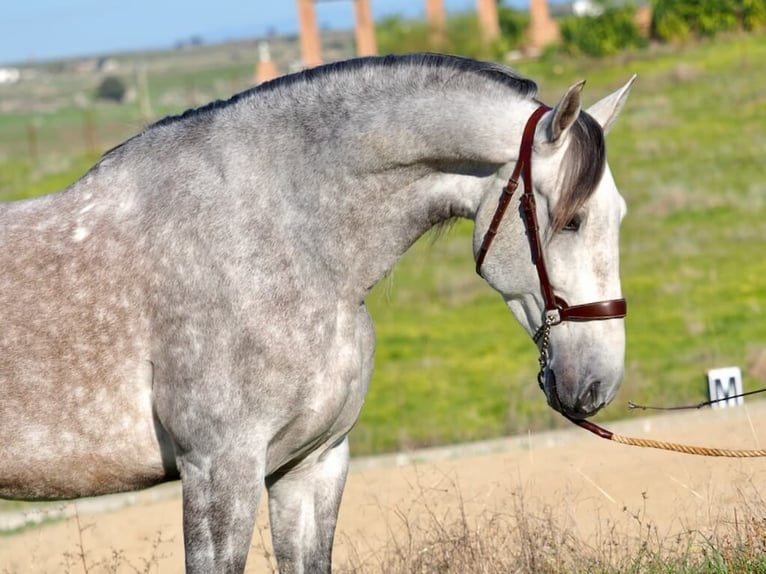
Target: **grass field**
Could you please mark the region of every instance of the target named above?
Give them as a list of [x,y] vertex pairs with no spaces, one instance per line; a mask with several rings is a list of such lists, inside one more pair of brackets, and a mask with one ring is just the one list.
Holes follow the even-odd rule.
[[[553,104],[569,84],[586,77],[585,101],[590,104],[619,86],[633,73],[640,74],[627,106],[608,140],[610,166],[630,208],[622,232],[622,272],[624,293],[629,302],[626,380],[616,402],[597,417],[601,420],[626,417],[626,400],[663,405],[704,400],[706,370],[714,366],[741,365],[747,390],[766,382],[766,324],[762,315],[766,294],[766,168],[766,35],[755,35],[672,49],[655,49],[599,61],[567,60],[520,62],[516,67],[539,82],[543,101]],[[378,332],[376,371],[362,416],[351,436],[352,451],[358,454],[482,438],[567,424],[547,407],[535,381],[536,351],[495,294],[473,272],[470,222],[462,222],[436,241],[428,236],[418,243],[374,291],[368,301]],[[53,111],[0,114],[0,198],[10,199],[59,189],[75,179],[96,159],[84,143],[85,112],[66,103],[77,99],[70,93]],[[207,70],[149,73],[154,113],[168,113],[247,86],[252,69],[240,61],[216,75]],[[138,131],[144,122],[137,102],[122,107],[99,105],[95,109],[99,146],[105,148]],[[193,101],[176,101],[190,84],[196,87]],[[29,129],[35,131],[37,158],[30,158]]]

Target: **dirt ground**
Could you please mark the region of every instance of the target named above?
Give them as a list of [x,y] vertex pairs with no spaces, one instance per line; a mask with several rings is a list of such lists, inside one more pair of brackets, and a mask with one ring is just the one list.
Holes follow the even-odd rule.
[[[357,563],[376,562],[391,536],[427,528],[430,520],[449,521],[462,510],[470,520],[501,514],[515,515],[552,513],[558,522],[585,540],[597,540],[615,529],[634,533],[652,523],[661,537],[693,529],[707,530],[732,521],[743,508],[766,515],[766,459],[726,459],[706,458],[619,445],[574,427],[566,430],[453,447],[353,461],[340,513],[334,560],[340,566],[352,557]],[[132,504],[119,510],[94,512],[108,503],[78,501],[78,516],[0,537],[0,574],[84,572],[82,552],[88,572],[183,572],[180,492],[176,483],[118,500]],[[766,402],[751,402],[742,407],[696,411],[623,421],[610,426],[617,433],[708,446],[754,448],[766,447]],[[250,553],[248,572],[271,572],[265,498]],[[74,512],[71,504],[63,510]]]

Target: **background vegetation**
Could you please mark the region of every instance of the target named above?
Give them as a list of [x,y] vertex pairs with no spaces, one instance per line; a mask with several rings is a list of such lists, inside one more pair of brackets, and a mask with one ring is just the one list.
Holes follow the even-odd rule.
[[[539,82],[541,98],[552,105],[570,84],[587,77],[585,100],[591,103],[618,87],[633,73],[640,74],[632,96],[608,142],[611,168],[630,208],[622,233],[622,272],[624,292],[629,301],[627,372],[621,395],[599,418],[624,417],[626,400],[667,405],[705,399],[704,371],[714,366],[741,365],[748,390],[766,381],[766,324],[762,315],[766,298],[766,171],[766,37],[761,33],[737,33],[694,42],[652,45],[601,59],[583,57],[584,50],[548,53],[543,59],[518,61],[515,67]],[[364,410],[350,441],[355,454],[469,440],[566,425],[547,405],[535,382],[536,352],[498,298],[472,271],[471,224],[465,221],[437,241],[427,237],[416,245],[368,298],[379,336],[376,370]],[[139,131],[147,121],[236,92],[251,84],[255,45],[197,48],[172,55],[142,54],[140,65],[118,58],[127,91],[123,105],[91,100],[104,74],[97,72],[75,76],[53,64],[37,67],[38,79],[0,88],[0,199],[11,200],[65,188],[95,162],[100,152]],[[384,52],[388,42],[409,51],[427,47],[429,30],[421,24],[383,21],[379,38]],[[464,16],[450,24],[466,53],[482,50],[470,28],[472,18]],[[504,30],[523,29],[523,15],[504,10]],[[618,22],[625,16],[617,9],[601,14]],[[740,12],[738,23],[759,12],[758,7]]]
[[766,24],[766,3],[762,0],[652,0],[653,11],[652,28],[654,36],[658,39],[666,41],[686,41],[692,38],[711,38],[720,33],[736,30],[757,30]]
[[[551,3],[551,12],[556,14],[561,33],[560,44],[546,48],[549,57],[558,53],[567,55],[604,56],[615,55],[622,51],[646,48],[651,43],[683,44],[702,39],[711,39],[720,34],[738,31],[750,32],[762,30],[766,27],[766,0],[589,0],[585,14],[575,15],[571,3]],[[397,17],[387,18],[377,25],[379,47],[383,53],[399,53],[424,50],[445,51],[472,57],[501,59],[510,51],[522,49],[527,42],[526,33],[529,22],[528,12],[511,8],[500,1],[498,8],[501,32],[500,40],[489,44],[482,42],[476,16],[472,13],[450,17],[445,34],[438,35],[424,22],[403,20]],[[641,31],[639,12],[647,8],[651,15],[649,30]]]
[[640,32],[635,22],[636,10],[632,4],[623,4],[618,6],[606,6],[599,15],[578,17],[572,16],[561,19],[560,26],[562,45],[557,49],[571,55],[600,56],[615,55],[622,51],[630,49],[643,48],[647,46],[648,40]]

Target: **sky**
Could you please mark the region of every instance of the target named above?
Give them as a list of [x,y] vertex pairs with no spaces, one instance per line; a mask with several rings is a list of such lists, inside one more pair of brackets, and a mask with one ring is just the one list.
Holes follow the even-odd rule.
[[[0,0],[0,64],[19,63],[135,50],[168,48],[195,36],[207,43],[266,35],[270,31],[281,33],[297,33],[297,11],[296,0]],[[353,2],[320,0],[316,5],[319,27],[350,29],[354,24]],[[375,19],[394,14],[409,17],[424,17],[425,0],[370,0]],[[451,12],[475,9],[476,0],[444,0],[446,11]]]

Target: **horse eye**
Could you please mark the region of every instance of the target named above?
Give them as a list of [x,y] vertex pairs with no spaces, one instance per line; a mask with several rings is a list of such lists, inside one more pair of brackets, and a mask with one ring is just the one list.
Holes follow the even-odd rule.
[[582,222],[582,218],[578,215],[574,215],[564,226],[562,230],[570,232],[575,232],[579,231]]

